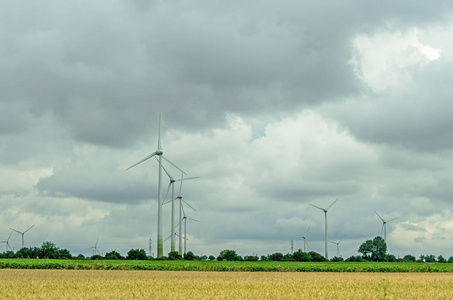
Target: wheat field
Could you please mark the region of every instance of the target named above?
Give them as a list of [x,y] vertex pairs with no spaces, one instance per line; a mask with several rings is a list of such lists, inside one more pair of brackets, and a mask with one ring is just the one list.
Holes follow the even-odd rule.
[[285,273],[215,272],[134,271],[33,270],[2,269],[0,273],[0,290],[2,299],[192,299],[367,299],[453,299],[453,274],[445,273],[299,273],[289,272]]

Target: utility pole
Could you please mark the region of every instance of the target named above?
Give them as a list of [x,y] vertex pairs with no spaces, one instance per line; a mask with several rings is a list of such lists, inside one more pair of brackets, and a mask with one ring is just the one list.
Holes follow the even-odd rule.
[[149,242],[149,256],[152,256],[152,240],[150,237]]

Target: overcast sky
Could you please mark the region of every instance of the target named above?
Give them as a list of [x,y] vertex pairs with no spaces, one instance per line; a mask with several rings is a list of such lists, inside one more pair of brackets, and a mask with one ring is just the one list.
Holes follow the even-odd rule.
[[[217,255],[223,249],[235,249],[240,255],[290,253],[292,237],[304,235],[309,226],[308,240],[311,250],[324,254],[324,213],[308,204],[326,207],[339,198],[328,212],[329,240],[338,241],[347,233],[339,248],[343,257],[355,256],[361,243],[380,234],[382,225],[374,209],[386,220],[399,218],[387,224],[388,249],[397,256],[429,254],[453,256],[452,196],[453,192],[453,89],[453,3],[447,1],[145,1],[26,1],[0,0],[0,240],[7,240],[11,228],[21,231],[35,225],[25,236],[25,246],[39,246],[47,240],[76,254],[90,255],[97,238],[100,252],[116,250],[125,255],[129,249],[144,248],[148,253],[150,237],[156,255],[158,163],[152,159],[130,170],[124,169],[157,150],[158,116],[162,113],[162,143],[164,154],[189,175],[202,178],[185,182],[182,197],[198,211],[186,207],[187,216],[202,222],[187,222],[188,249],[199,255]],[[164,238],[170,235],[170,205],[164,205]],[[21,234],[13,233],[10,243],[17,251],[21,246]],[[294,239],[294,250],[303,248],[303,240]],[[329,257],[336,255],[336,245],[329,243]],[[180,172],[166,163],[168,170],[177,178]],[[169,239],[164,245],[165,256],[170,250]],[[169,179],[164,177],[164,191]]]

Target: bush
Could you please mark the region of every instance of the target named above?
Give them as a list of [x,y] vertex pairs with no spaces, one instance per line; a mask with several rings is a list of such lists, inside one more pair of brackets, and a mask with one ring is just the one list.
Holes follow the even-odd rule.
[[341,257],[338,257],[336,256],[332,258],[331,261],[334,262],[340,262],[345,260]]
[[101,260],[105,258],[101,255],[97,254],[93,255],[89,258],[92,260]]
[[395,262],[397,261],[396,257],[392,254],[387,254],[385,260],[387,262]]
[[448,263],[453,263],[453,256],[451,256],[450,258],[449,256]]
[[211,261],[215,260],[215,258],[212,254],[211,256],[210,254],[209,259]]
[[348,258],[344,261],[349,262],[362,262],[364,261],[363,257],[359,256],[352,256]]
[[246,261],[258,261],[258,257],[256,256],[245,256],[244,259]]

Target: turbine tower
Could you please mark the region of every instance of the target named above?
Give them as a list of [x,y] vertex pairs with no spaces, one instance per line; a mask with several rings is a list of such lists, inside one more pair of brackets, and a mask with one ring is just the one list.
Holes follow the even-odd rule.
[[175,180],[174,178],[162,164],[162,167],[165,172],[169,178],[170,181],[167,190],[166,194],[164,198],[164,203],[162,204],[166,204],[165,201],[171,187],[172,190],[171,201],[172,206],[171,211],[171,252],[175,252],[175,218],[174,189],[174,183],[180,181],[194,179],[199,178],[200,177],[195,177],[183,178]]
[[312,204],[310,204],[310,205],[323,211],[325,216],[325,257],[328,262],[328,231],[327,218],[327,214],[328,210],[338,199],[338,198],[330,205],[326,209],[324,208],[319,207]]
[[384,240],[386,243],[386,225],[387,223],[395,220],[399,218],[396,218],[386,221],[374,210],[374,211],[378,217],[382,220],[383,224],[381,230],[381,234],[382,236],[382,231],[384,231]]
[[21,232],[15,229],[11,228],[8,228],[22,235],[22,248],[24,248],[24,234],[29,231],[33,226],[34,228],[34,225],[32,225],[32,226],[28,228],[28,229],[23,232]]
[[161,258],[163,255],[163,240],[162,217],[162,201],[161,197],[162,177],[162,159],[165,160],[183,173],[187,174],[169,160],[163,156],[163,152],[161,144],[161,115],[159,115],[158,143],[158,147],[156,151],[146,157],[125,170],[128,170],[149,159],[154,156],[158,157],[159,166],[158,177],[158,223],[157,254],[157,258]]
[[[183,218],[183,207],[182,202],[186,203],[188,206],[196,212],[196,211],[190,204],[183,200],[182,193],[182,185],[184,180],[183,175],[184,174],[181,174],[180,185],[179,195],[175,198],[179,199],[179,217],[180,223],[182,222]],[[180,224],[179,229],[179,254],[182,255],[183,255],[182,250],[182,227]],[[184,241],[184,245],[186,244]],[[184,215],[185,217],[185,212]]]
[[330,241],[331,243],[336,244],[337,248],[337,257],[340,257],[339,245],[344,238],[345,237],[348,235],[344,235],[344,237],[339,241],[338,242]]
[[304,236],[299,236],[295,238],[300,238],[304,240],[304,252],[306,252],[306,239],[308,232],[310,228],[310,226],[309,226]]
[[9,245],[9,241],[11,236],[13,232],[12,230],[7,240],[3,241],[0,241],[0,243],[5,243],[6,245],[6,251],[4,252],[7,252],[9,247],[10,250],[12,250],[11,246]]

